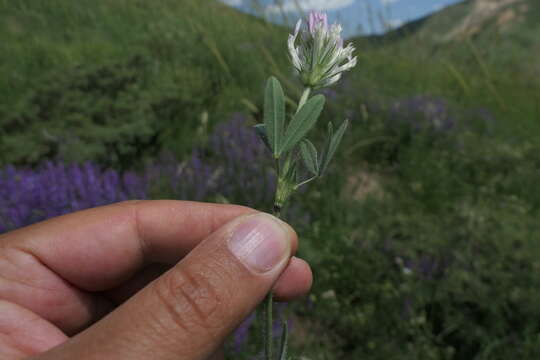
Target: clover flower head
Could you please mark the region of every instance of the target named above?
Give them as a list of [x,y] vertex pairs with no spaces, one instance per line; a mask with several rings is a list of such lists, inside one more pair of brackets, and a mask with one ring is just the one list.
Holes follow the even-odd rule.
[[357,58],[352,56],[355,50],[353,45],[349,43],[346,47],[343,47],[344,43],[341,35],[342,25],[335,23],[330,26],[328,24],[328,19],[326,14],[317,12],[311,12],[306,22],[307,27],[302,27],[303,23],[300,19],[296,25],[294,33],[289,35],[288,44],[290,57],[294,67],[299,74],[305,86],[317,89],[327,87],[334,84],[340,80],[343,72],[352,69],[357,64]]

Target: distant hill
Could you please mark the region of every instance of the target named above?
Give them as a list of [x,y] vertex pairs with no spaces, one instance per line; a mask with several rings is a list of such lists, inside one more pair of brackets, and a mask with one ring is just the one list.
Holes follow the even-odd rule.
[[372,36],[371,39],[376,41],[385,40],[400,40],[407,37],[416,36],[423,40],[435,43],[440,43],[473,39],[496,35],[496,36],[515,35],[521,32],[536,33],[540,32],[540,24],[538,20],[540,15],[540,1],[536,0],[467,0],[460,3],[446,7],[440,11],[422,18],[409,22],[382,36]]
[[411,48],[415,49],[415,54],[423,57],[425,61],[433,61],[437,58],[464,66],[473,63],[481,64],[480,68],[485,71],[484,63],[494,66],[494,72],[512,73],[525,79],[535,79],[540,77],[540,0],[468,0],[445,8],[428,16],[408,23],[382,36],[352,39],[359,43],[366,42],[378,47],[385,48],[394,54],[398,51],[406,56],[412,55]]
[[492,27],[499,31],[503,32],[514,26],[525,21],[527,12],[531,10],[532,1],[520,0],[476,0],[462,5],[462,7],[467,8],[467,15],[450,29],[443,37],[446,40],[456,40],[479,34],[487,28]]
[[538,0],[470,0],[447,8],[431,16],[419,30],[419,36],[440,42],[453,41],[481,37],[487,34],[508,35],[522,31],[532,30],[538,26],[538,13],[540,6]]

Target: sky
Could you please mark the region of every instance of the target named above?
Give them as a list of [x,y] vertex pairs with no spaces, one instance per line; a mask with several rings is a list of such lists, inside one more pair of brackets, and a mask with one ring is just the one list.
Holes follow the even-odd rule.
[[[433,12],[438,11],[447,6],[461,1],[459,0],[218,0],[245,11],[255,13],[262,11],[255,8],[254,4],[261,4],[267,17],[271,20],[283,23],[285,18],[292,24],[298,17],[298,4],[305,11],[319,10],[327,12],[332,22],[339,21],[344,25],[345,36],[353,36],[361,33],[365,34],[382,33],[386,30],[397,27],[407,22],[421,17]],[[275,4],[282,4],[281,8]]]

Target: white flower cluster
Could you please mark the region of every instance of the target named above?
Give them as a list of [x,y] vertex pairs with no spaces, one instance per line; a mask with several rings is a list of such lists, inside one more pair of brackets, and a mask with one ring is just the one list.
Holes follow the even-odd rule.
[[315,89],[327,87],[334,84],[340,80],[343,72],[349,70],[355,66],[357,62],[357,58],[352,56],[355,50],[354,46],[350,43],[344,48],[343,39],[341,36],[342,29],[341,25],[336,23],[328,27],[328,20],[326,14],[317,12],[311,12],[307,21],[307,27],[302,27],[302,20],[299,20],[296,26],[294,34],[289,34],[288,45],[289,51],[292,63],[299,74],[305,86]]

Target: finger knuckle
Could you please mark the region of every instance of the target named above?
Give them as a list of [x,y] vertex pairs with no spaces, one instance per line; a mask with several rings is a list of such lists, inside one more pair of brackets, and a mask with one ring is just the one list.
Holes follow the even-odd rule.
[[190,332],[195,331],[202,328],[207,329],[218,326],[221,322],[222,310],[224,307],[224,297],[219,290],[219,274],[208,269],[201,271],[195,268],[189,268],[185,269],[179,268],[166,274],[161,282],[157,283],[156,290],[159,298],[164,305],[171,318],[177,326],[181,327]]

